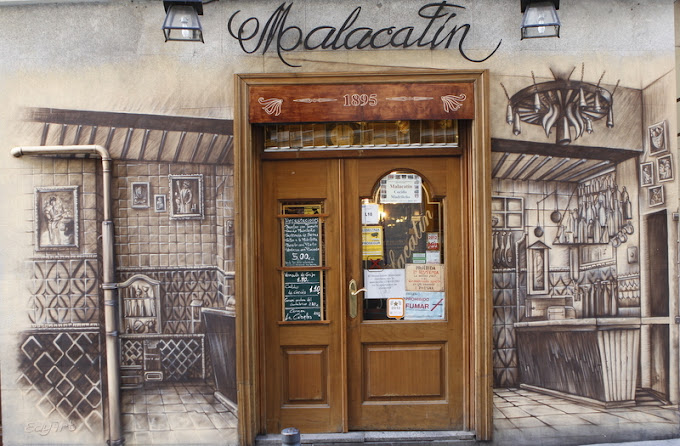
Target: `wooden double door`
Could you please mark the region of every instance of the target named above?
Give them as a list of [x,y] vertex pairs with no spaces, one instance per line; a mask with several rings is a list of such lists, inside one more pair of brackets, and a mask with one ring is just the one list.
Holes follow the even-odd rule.
[[466,338],[465,274],[469,274],[465,239],[465,181],[459,156],[437,157],[362,158],[262,161],[261,243],[257,250],[260,259],[261,287],[259,302],[263,331],[262,377],[263,425],[268,433],[278,433],[284,427],[295,426],[303,432],[346,432],[352,430],[434,430],[467,428],[469,342]]

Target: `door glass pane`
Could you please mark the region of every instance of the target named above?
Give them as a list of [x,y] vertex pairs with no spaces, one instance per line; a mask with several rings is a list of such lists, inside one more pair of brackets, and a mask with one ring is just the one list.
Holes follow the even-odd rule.
[[364,285],[363,302],[363,320],[445,320],[446,311],[443,255],[444,251],[441,202],[428,192],[424,179],[417,174],[406,170],[398,170],[388,174],[379,181],[372,196],[362,198],[362,261]]

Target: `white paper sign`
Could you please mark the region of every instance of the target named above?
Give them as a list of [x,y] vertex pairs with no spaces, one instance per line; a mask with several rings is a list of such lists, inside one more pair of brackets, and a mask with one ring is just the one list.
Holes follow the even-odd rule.
[[441,320],[445,318],[445,292],[406,292],[405,303],[405,320]]
[[389,298],[387,301],[387,314],[388,318],[394,318],[396,319],[403,318],[405,313],[404,314],[405,300],[402,298]]
[[436,250],[437,251],[426,251],[426,263],[431,264],[437,264],[441,263],[441,260],[440,251]]
[[370,299],[391,298],[398,297],[404,297],[406,293],[405,288],[405,269],[384,269],[382,270],[364,270],[364,286],[366,289],[365,299]]
[[406,273],[406,288],[408,291],[427,292],[439,292],[445,290],[444,279],[444,268],[442,264],[429,264],[407,264],[405,269]]
[[362,204],[362,225],[375,225],[379,224],[380,217],[379,208],[379,204],[370,203],[368,204]]
[[422,180],[420,176],[415,174],[389,174],[381,180],[381,203],[421,203],[422,199],[421,191],[422,185]]

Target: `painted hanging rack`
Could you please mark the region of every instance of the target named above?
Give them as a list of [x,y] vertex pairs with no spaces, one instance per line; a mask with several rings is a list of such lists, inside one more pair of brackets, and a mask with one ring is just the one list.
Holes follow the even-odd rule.
[[593,122],[607,117],[606,126],[611,129],[614,125],[613,106],[613,96],[617,89],[620,81],[618,81],[612,93],[600,85],[605,72],[600,77],[597,84],[588,83],[583,81],[583,66],[582,64],[581,81],[570,80],[573,69],[566,78],[561,78],[551,71],[555,80],[537,84],[533,71],[532,75],[533,83],[510,97],[504,85],[500,83],[508,99],[506,122],[513,127],[513,133],[518,136],[521,132],[521,122],[542,126],[548,137],[555,127],[557,144],[566,145],[579,138],[584,132],[593,133]]

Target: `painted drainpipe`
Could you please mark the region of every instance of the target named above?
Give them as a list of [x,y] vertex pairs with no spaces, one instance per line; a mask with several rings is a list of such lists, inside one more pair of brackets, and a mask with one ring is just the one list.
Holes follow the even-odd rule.
[[101,158],[103,174],[103,203],[104,207],[102,227],[103,282],[101,286],[103,290],[105,310],[104,314],[106,335],[105,345],[106,350],[108,404],[109,438],[107,443],[111,446],[121,446],[125,443],[121,433],[119,367],[118,322],[118,300],[114,266],[114,231],[112,217],[111,192],[112,160],[107,149],[99,145],[63,145],[61,146],[38,146],[16,147],[11,150],[11,154],[16,157],[20,157],[24,155],[38,156],[45,155],[49,156],[60,155],[97,155]]

